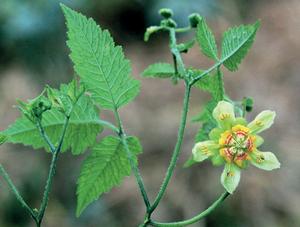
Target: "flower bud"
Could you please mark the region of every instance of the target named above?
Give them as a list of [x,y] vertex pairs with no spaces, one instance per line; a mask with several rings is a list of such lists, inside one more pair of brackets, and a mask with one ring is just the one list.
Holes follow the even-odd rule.
[[253,108],[253,99],[249,97],[246,97],[244,98],[242,103],[244,107],[247,112],[251,112]]
[[163,8],[159,10],[159,14],[163,17],[167,19],[172,17],[173,15],[173,11],[171,9],[167,8]]
[[190,15],[189,14],[189,18],[190,26],[194,28],[195,26],[196,28],[198,24],[202,19],[202,18],[199,14],[195,13],[194,13]]

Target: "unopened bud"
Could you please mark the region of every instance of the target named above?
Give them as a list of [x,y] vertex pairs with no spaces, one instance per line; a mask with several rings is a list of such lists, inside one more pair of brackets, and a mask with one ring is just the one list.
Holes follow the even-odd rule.
[[190,26],[194,28],[195,27],[197,27],[198,23],[203,19],[198,13],[194,13],[190,15],[189,14],[189,18]]
[[163,17],[167,19],[172,17],[173,15],[173,11],[171,9],[167,8],[163,8],[159,10],[159,14]]

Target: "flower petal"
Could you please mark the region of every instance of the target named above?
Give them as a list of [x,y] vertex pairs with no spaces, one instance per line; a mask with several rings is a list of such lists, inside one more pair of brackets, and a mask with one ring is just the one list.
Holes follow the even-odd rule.
[[258,168],[265,170],[270,171],[274,169],[280,168],[280,163],[276,157],[272,152],[261,152],[257,150],[250,154],[251,158],[251,163]]
[[192,151],[193,155],[193,159],[198,162],[201,162],[211,156],[214,155],[214,150],[219,148],[219,146],[215,141],[209,140],[208,141],[204,141],[202,142],[196,143]]
[[219,126],[225,129],[229,129],[232,125],[233,121],[235,120],[234,109],[233,105],[231,103],[224,101],[220,101],[217,105],[213,111],[213,116],[216,120],[218,122]]
[[221,176],[221,182],[224,187],[227,191],[228,192],[232,194],[234,192],[238,185],[240,180],[241,171],[239,167],[238,167],[234,164],[227,163],[225,166],[225,167]]
[[273,124],[276,114],[274,111],[266,110],[267,111],[263,111],[259,114],[256,117],[253,121],[248,124],[248,128],[250,128],[250,132],[253,133],[259,133],[267,129]]

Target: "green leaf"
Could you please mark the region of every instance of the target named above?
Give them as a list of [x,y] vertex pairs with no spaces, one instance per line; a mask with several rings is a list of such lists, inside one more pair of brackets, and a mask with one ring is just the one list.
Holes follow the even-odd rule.
[[[100,195],[111,190],[115,186],[120,185],[120,184],[125,176],[129,176],[131,172],[131,167],[128,159],[127,154],[121,141],[119,138],[112,136],[107,136],[93,148],[91,155],[87,157],[82,166],[78,182],[77,193],[78,198],[76,215],[79,216],[88,205],[99,198]],[[128,137],[127,139],[128,145],[135,162],[137,162],[136,155],[142,151],[142,148],[137,138],[133,137]]]
[[[222,79],[223,75],[221,71],[217,71],[213,74],[208,74],[196,82],[195,85],[198,88],[204,91],[205,91],[209,92],[212,96],[213,100],[219,101],[223,99],[224,92],[223,87],[224,86],[223,81]],[[196,76],[202,73],[204,71],[200,70],[194,70],[193,68],[192,72],[193,76]]]
[[7,140],[7,136],[1,133],[0,136],[0,145],[4,144]]
[[168,63],[157,63],[150,65],[146,68],[142,74],[143,77],[164,78],[168,78],[173,76],[175,72],[174,67],[174,66]]
[[[62,148],[62,153],[68,149],[71,149],[73,154],[79,154],[85,151],[88,147],[93,145],[95,142],[97,134],[102,131],[102,127],[99,123],[98,111],[95,108],[90,98],[86,96],[81,96],[74,108],[70,118]],[[39,132],[35,124],[34,124],[27,118],[24,115],[15,121],[7,130],[3,131],[4,135],[8,136],[8,142],[13,143],[20,143],[31,146],[35,149],[42,148],[46,148],[48,151],[48,146],[44,141]],[[64,114],[57,109],[51,109],[43,114],[42,123],[43,126],[52,143],[57,143],[60,138],[65,118]]]
[[87,90],[91,93],[91,97],[102,106],[100,107],[107,109],[116,109],[128,103],[136,97],[139,92],[140,82],[129,76],[131,72],[130,62],[125,58],[121,46],[115,46],[114,41],[107,30],[102,30],[92,18],[87,19],[84,15],[80,14],[61,4],[65,16],[68,29],[68,39],[67,43],[71,51],[70,56],[75,66],[74,65],[75,70],[81,79]]
[[198,24],[197,28],[197,32],[196,37],[199,44],[204,55],[205,55],[210,58],[215,60],[218,61],[218,54],[217,47],[216,43],[215,38],[211,30],[208,26],[204,18]]
[[259,21],[252,25],[242,26],[231,28],[228,30],[223,34],[222,47],[222,54],[221,61],[228,70],[233,71],[237,70],[239,65],[243,59],[246,55],[248,51],[251,47],[254,41],[255,37],[257,31],[260,26],[260,22]]

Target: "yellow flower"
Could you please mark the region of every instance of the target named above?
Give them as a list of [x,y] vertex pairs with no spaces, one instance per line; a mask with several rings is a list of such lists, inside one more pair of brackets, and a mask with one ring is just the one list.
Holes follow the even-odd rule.
[[241,170],[247,167],[249,163],[263,170],[272,170],[280,167],[280,164],[275,155],[270,152],[262,152],[257,149],[263,142],[263,138],[256,134],[269,128],[273,124],[276,112],[267,110],[260,113],[253,121],[249,123],[243,118],[236,118],[234,112],[234,107],[231,103],[224,101],[220,101],[215,108],[213,112],[213,117],[217,122],[218,126],[211,131],[209,135],[210,140],[196,143],[192,151],[194,161],[200,162],[210,158],[214,165],[220,165],[225,164],[225,167],[221,177],[221,182],[224,187],[229,193],[233,193],[239,183]]

